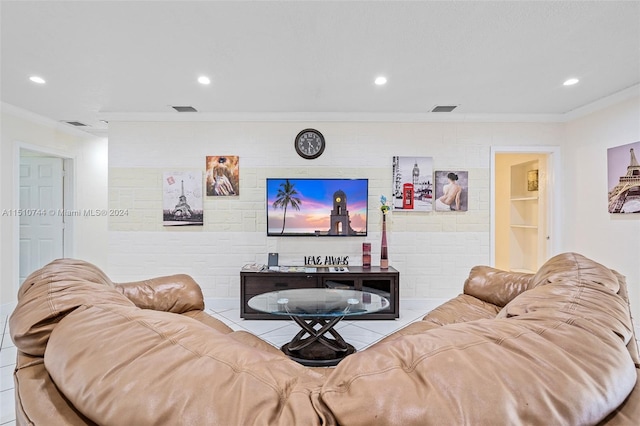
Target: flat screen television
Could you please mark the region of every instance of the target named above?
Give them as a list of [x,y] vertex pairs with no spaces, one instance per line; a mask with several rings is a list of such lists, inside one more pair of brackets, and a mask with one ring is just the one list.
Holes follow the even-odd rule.
[[368,179],[306,178],[267,178],[266,185],[267,207],[267,236],[362,236],[367,236],[368,200]]

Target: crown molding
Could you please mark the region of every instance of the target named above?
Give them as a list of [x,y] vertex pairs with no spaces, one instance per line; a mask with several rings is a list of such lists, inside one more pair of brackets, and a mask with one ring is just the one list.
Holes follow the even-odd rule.
[[583,106],[570,111],[564,114],[566,123],[583,117],[608,107],[635,97],[640,97],[640,84],[636,84],[613,94],[600,99]]
[[[563,114],[467,114],[455,112],[447,113],[393,113],[285,112],[277,113],[255,112],[193,113],[163,112],[149,113],[103,112],[98,114],[98,119],[113,122],[342,122],[425,123],[566,123],[588,115],[613,105],[635,97],[640,97],[640,84],[637,84]],[[4,102],[0,102],[2,112],[26,119],[66,133],[85,137],[89,136],[104,137],[108,136],[108,130],[91,128],[79,129]]]
[[397,123],[431,123],[454,122],[563,122],[563,114],[480,114],[446,113],[380,113],[296,112],[268,113],[255,112],[221,113],[175,113],[171,112],[153,113],[142,113],[107,112],[99,114],[99,119],[111,122],[374,122]]
[[447,113],[363,113],[349,112],[345,113],[333,112],[284,112],[280,113],[252,112],[206,113],[201,112],[189,113],[168,112],[146,113],[108,112],[99,113],[99,119],[111,122],[360,122],[407,123],[459,123],[463,122],[476,123],[566,123],[585,116],[634,97],[640,97],[640,83],[565,113],[555,114],[467,114],[455,112]]
[[22,119],[74,136],[79,136],[84,138],[91,137],[106,137],[107,135],[106,130],[95,131],[98,129],[92,129],[82,130],[65,123],[60,122],[5,102],[0,102],[0,110],[3,114],[7,114]]

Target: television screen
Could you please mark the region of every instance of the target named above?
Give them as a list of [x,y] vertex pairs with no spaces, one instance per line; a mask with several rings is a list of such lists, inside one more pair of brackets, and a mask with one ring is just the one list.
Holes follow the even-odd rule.
[[297,178],[285,179],[275,178],[268,178],[266,183],[267,199],[267,236],[367,236],[368,194],[368,179]]

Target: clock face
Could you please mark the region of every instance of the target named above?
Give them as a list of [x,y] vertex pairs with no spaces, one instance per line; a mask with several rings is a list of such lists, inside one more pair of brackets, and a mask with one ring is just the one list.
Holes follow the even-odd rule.
[[295,148],[297,153],[302,157],[308,159],[313,159],[319,157],[323,152],[325,148],[325,141],[323,135],[318,131],[314,129],[305,129],[298,134],[295,139]]

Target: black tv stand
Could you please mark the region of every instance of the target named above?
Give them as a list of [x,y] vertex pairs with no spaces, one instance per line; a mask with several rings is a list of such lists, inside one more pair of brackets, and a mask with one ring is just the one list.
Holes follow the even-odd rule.
[[250,298],[259,294],[280,290],[298,288],[337,288],[361,290],[377,293],[387,298],[390,303],[389,308],[379,312],[358,316],[358,319],[366,320],[379,319],[394,319],[399,317],[399,272],[392,267],[382,269],[376,266],[369,268],[364,268],[360,266],[342,266],[346,270],[335,272],[334,267],[317,267],[315,272],[284,272],[267,270],[258,272],[240,271],[241,298],[240,317],[246,319],[282,319],[282,317],[253,310],[246,304]]

